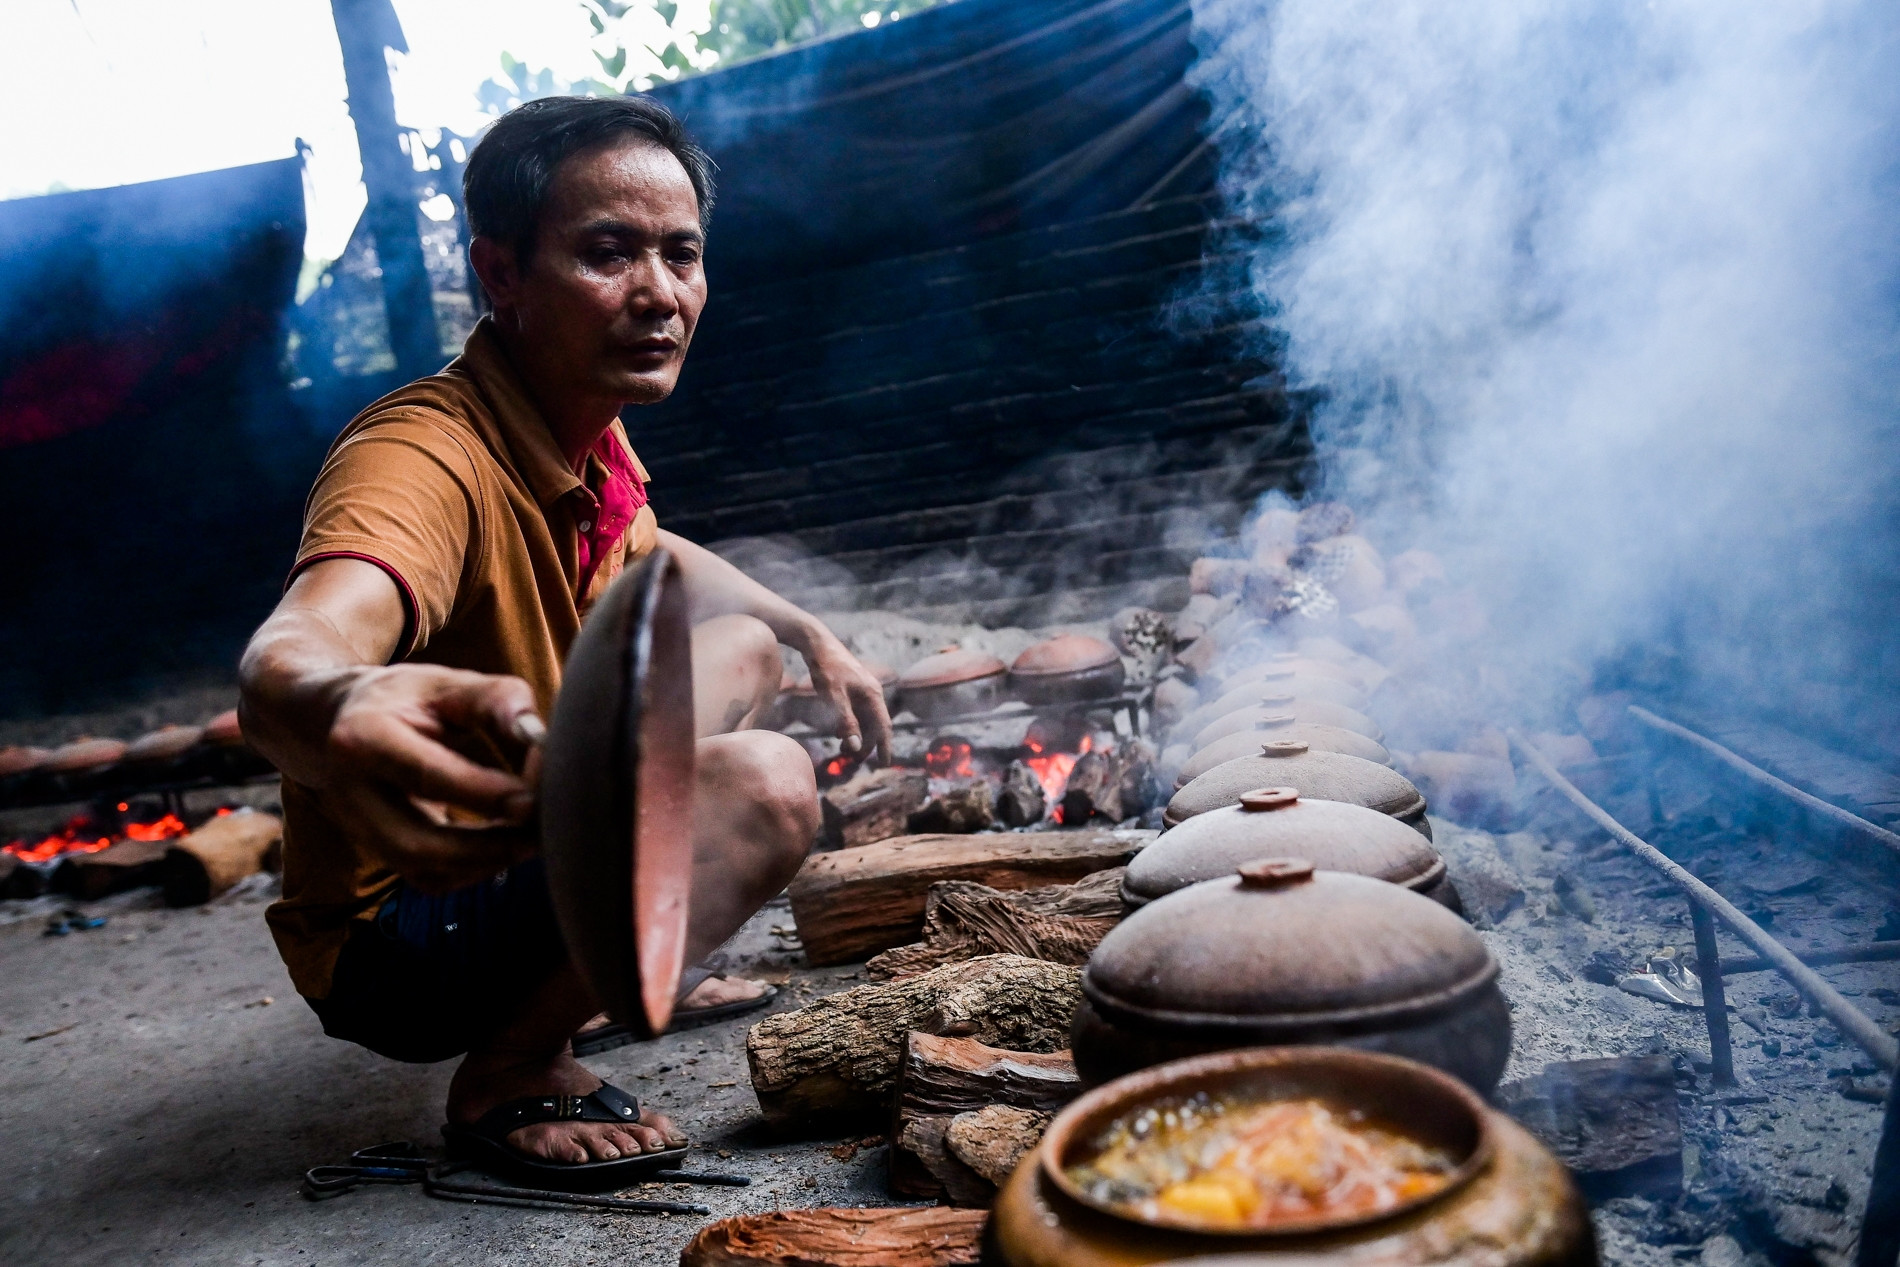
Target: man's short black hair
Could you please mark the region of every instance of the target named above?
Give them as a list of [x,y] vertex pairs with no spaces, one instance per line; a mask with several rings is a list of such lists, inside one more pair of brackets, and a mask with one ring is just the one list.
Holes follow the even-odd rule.
[[464,202],[472,233],[510,244],[524,268],[533,254],[540,217],[560,164],[575,154],[626,136],[639,136],[672,153],[684,169],[696,194],[702,231],[707,227],[714,199],[713,163],[670,110],[646,96],[600,97],[557,96],[528,101],[500,117],[472,151],[464,173]]

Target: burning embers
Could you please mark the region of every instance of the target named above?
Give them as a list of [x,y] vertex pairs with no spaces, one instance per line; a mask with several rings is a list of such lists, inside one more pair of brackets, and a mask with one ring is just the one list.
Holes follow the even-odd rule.
[[[58,830],[34,840],[16,839],[0,847],[0,851],[23,863],[40,864],[54,862],[66,856],[97,853],[122,840],[161,842],[185,835],[189,829],[177,815],[167,812],[150,821],[126,821],[116,827],[102,824],[90,813],[75,815]],[[129,803],[120,802],[116,810],[123,816],[129,809]]]

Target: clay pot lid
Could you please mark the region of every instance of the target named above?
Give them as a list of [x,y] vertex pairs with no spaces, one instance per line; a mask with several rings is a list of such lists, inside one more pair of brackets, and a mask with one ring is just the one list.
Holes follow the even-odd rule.
[[1108,934],[1090,957],[1082,979],[1084,992],[1102,1015],[1113,1024],[1239,1027],[1311,1031],[1316,1025],[1401,1024],[1460,1002],[1495,981],[1499,966],[1477,933],[1445,907],[1406,888],[1370,877],[1314,868],[1306,858],[1256,858],[1225,877],[1191,884],[1141,906]]
[[1436,882],[1445,872],[1445,863],[1417,831],[1390,816],[1362,806],[1301,796],[1293,787],[1256,788],[1240,794],[1239,802],[1196,815],[1165,832],[1131,861],[1123,878],[1122,893],[1131,904],[1143,904],[1195,883],[1233,874],[1242,865],[1264,858],[1295,856],[1308,859],[1320,869],[1363,875],[1416,890]]
[[898,681],[902,688],[920,688],[953,685],[1006,674],[1009,667],[997,657],[981,652],[951,647],[917,661],[899,674]]
[[128,746],[123,740],[84,738],[54,749],[47,755],[43,768],[54,773],[68,773],[96,769],[116,763],[124,756]]
[[[1493,1115],[1478,1095],[1451,1075],[1406,1058],[1343,1047],[1305,1045],[1220,1051],[1152,1066],[1096,1087],[1064,1108],[1045,1131],[1035,1153],[1040,1176],[1073,1201],[1127,1225],[1174,1230],[1202,1238],[1237,1239],[1334,1232],[1398,1219],[1456,1193],[1490,1165],[1499,1150]],[[1089,1159],[1105,1129],[1132,1112],[1161,1100],[1178,1101],[1198,1094],[1240,1100],[1277,1100],[1311,1096],[1359,1109],[1372,1118],[1398,1124],[1427,1143],[1444,1149],[1458,1162],[1440,1189],[1379,1211],[1230,1229],[1164,1217],[1151,1219],[1087,1191],[1070,1177],[1070,1167]],[[1334,1257],[1321,1251],[1288,1255],[1288,1263],[1317,1264]],[[1265,1261],[1248,1252],[1236,1257],[1218,1256],[1220,1263]]]
[[225,745],[237,745],[245,742],[236,709],[230,709],[216,716],[203,727],[202,738],[207,743]]
[[887,688],[894,686],[898,681],[898,672],[888,665],[881,662],[869,660],[860,660],[861,665],[883,686]]
[[1201,715],[1216,713],[1193,732],[1193,741],[1197,749],[1231,733],[1251,728],[1254,721],[1274,716],[1289,715],[1296,720],[1352,731],[1376,742],[1382,741],[1383,731],[1369,716],[1347,706],[1324,700],[1301,699],[1282,694],[1264,694],[1250,697],[1242,692],[1236,692],[1232,707],[1220,706],[1196,711]]
[[1264,786],[1293,786],[1304,799],[1344,802],[1400,817],[1423,808],[1424,798],[1410,781],[1396,771],[1362,758],[1337,752],[1314,750],[1301,740],[1278,740],[1260,744],[1254,755],[1235,758],[1206,770],[1180,788],[1167,806],[1167,819],[1175,824],[1211,810],[1237,803],[1242,794]]
[[1274,720],[1275,715],[1268,715],[1261,720],[1255,729],[1230,734],[1194,751],[1175,777],[1177,789],[1219,766],[1238,758],[1259,756],[1266,741],[1278,739],[1289,739],[1306,743],[1310,751],[1339,753],[1382,765],[1388,765],[1391,759],[1386,749],[1373,739],[1343,729],[1291,720]]
[[644,1038],[658,1035],[670,1021],[684,956],[692,862],[692,794],[695,756],[689,615],[677,563],[660,548],[616,579],[596,603],[570,649],[544,745],[540,793],[541,840],[550,896],[567,950],[594,995],[612,1017]]
[[203,727],[168,724],[135,740],[126,747],[124,760],[128,762],[160,762],[176,758],[197,745],[203,736]]
[[1119,661],[1119,654],[1111,644],[1101,639],[1081,634],[1065,634],[1033,644],[1016,657],[1008,670],[1015,676],[1045,676],[1087,672]]
[[27,773],[42,767],[50,754],[48,750],[34,746],[20,745],[0,747],[0,778]]

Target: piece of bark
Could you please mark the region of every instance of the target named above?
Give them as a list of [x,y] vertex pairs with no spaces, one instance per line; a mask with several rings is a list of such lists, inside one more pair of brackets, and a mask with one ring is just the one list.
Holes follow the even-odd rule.
[[1123,818],[1122,781],[1130,760],[1121,749],[1106,751],[1091,751],[1080,756],[1070,774],[1062,801],[1062,822],[1067,826],[1079,826],[1096,817],[1117,823]]
[[1049,1115],[1080,1094],[1082,1087],[1068,1051],[1044,1054],[1000,1049],[972,1039],[909,1034],[897,1089],[890,1160],[890,1183],[893,1194],[968,1204],[986,1202],[993,1193],[991,1185],[947,1148],[948,1129],[957,1116],[999,1104]]
[[771,1016],[751,1028],[746,1039],[752,1084],[766,1119],[781,1125],[811,1119],[875,1122],[887,1119],[910,1032],[974,1037],[991,1045],[1032,1052],[1058,1051],[1067,1045],[1071,1022],[1080,997],[1078,969],[1006,954],[949,965],[897,982],[870,984],[820,999],[797,1011]]
[[1683,1180],[1682,1141],[1674,1066],[1667,1055],[1652,1054],[1551,1063],[1531,1078],[1499,1087],[1495,1102],[1566,1162],[1592,1201],[1627,1195],[1669,1197],[1680,1193]]
[[948,880],[970,880],[999,889],[1023,889],[1071,882],[1093,873],[1126,864],[1154,833],[1097,830],[984,835],[976,839],[951,835],[906,836],[855,849],[817,854],[807,859],[789,887],[790,905],[810,963],[820,966],[860,960],[882,950],[916,941],[922,934],[927,895],[932,883]]
[[1025,827],[1041,822],[1047,812],[1046,798],[1040,779],[1023,761],[1013,761],[1007,769],[997,799],[996,814],[998,821],[1009,827]]
[[15,900],[31,899],[42,895],[47,889],[48,868],[21,862],[12,855],[5,855],[14,862],[5,878],[5,887],[0,896]]
[[0,850],[0,897],[10,896],[7,892],[11,879],[21,865],[17,856]]
[[245,808],[214,818],[195,831],[171,842],[162,866],[165,901],[172,906],[198,905],[227,891],[243,879],[262,870],[272,846],[282,839],[282,821],[272,815]]
[[780,1210],[729,1217],[704,1226],[681,1253],[679,1267],[965,1267],[979,1262],[981,1240],[988,1215],[986,1211],[938,1208],[894,1207],[865,1209],[833,1208]]
[[907,826],[912,834],[929,833],[968,834],[984,830],[996,822],[991,789],[987,780],[979,779],[931,799],[908,817]]
[[951,1120],[945,1135],[946,1151],[991,1185],[1000,1188],[1014,1172],[1024,1155],[1034,1150],[1053,1117],[1051,1113],[1000,1105],[988,1105],[981,1109],[959,1115]]
[[861,769],[847,781],[825,791],[821,798],[821,846],[828,849],[855,848],[905,833],[910,815],[922,807],[927,797],[928,776],[923,771],[897,767],[887,767],[875,770]]
[[162,866],[168,850],[167,842],[124,840],[95,853],[75,855],[63,860],[54,873],[52,888],[87,902],[138,886],[160,883]]
[[945,881],[932,885],[927,897],[922,941],[882,952],[867,963],[869,974],[882,979],[897,979],[949,963],[994,953],[1006,953],[1080,966],[1126,911],[1120,893],[1125,868],[1118,867],[1092,874],[1073,884],[1014,891],[1000,890],[968,881]]

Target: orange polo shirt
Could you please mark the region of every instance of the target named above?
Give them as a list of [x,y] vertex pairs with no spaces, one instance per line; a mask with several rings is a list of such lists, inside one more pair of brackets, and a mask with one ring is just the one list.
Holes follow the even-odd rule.
[[[643,494],[647,477],[617,420],[599,448],[586,458],[585,479],[570,467],[510,364],[489,320],[481,321],[458,357],[440,373],[411,384],[371,404],[336,438],[310,496],[295,571],[323,557],[365,558],[388,571],[403,593],[409,621],[396,659],[520,677],[528,683],[544,716],[550,715],[567,650],[591,604],[623,568],[655,548],[658,524]],[[340,832],[321,792],[285,778],[283,898],[267,910],[267,921],[297,989],[307,997],[327,997],[336,960],[353,921],[372,917],[398,881],[395,873]],[[603,511],[626,524],[616,537],[600,538]],[[638,484],[628,491],[629,467]]]

